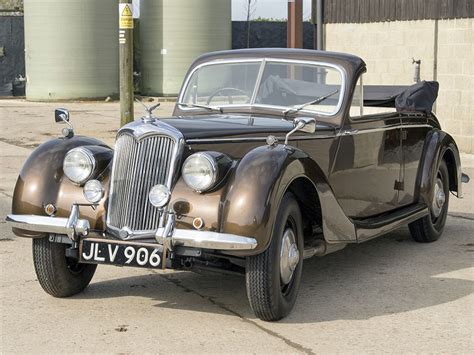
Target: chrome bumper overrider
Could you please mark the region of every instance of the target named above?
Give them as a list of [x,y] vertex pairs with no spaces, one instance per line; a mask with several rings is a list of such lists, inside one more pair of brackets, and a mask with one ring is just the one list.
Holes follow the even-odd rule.
[[[170,214],[168,221],[164,228],[158,228],[155,233],[141,236],[155,238],[158,244],[167,245],[170,249],[174,246],[181,246],[219,250],[251,250],[256,248],[257,244],[256,239],[237,235],[207,231],[176,229],[174,227],[174,215]],[[81,236],[88,236],[90,229],[90,225],[87,219],[79,219],[79,209],[77,205],[73,205],[69,218],[51,217],[32,215],[8,215],[6,221],[13,227],[20,229],[39,232],[61,234],[66,234],[72,241],[78,241]]]
[[85,236],[89,233],[90,227],[89,220],[79,219],[79,207],[73,204],[69,218],[52,217],[32,215],[7,215],[6,220],[13,227],[25,230],[48,233],[65,234],[72,240],[76,240],[79,235]]

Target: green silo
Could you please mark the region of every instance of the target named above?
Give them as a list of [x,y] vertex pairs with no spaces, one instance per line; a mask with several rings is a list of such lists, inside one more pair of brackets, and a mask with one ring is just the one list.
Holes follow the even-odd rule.
[[26,89],[26,96],[28,100],[44,101],[49,100],[86,99],[101,98],[118,94],[119,88],[118,27],[118,0],[24,0],[25,41],[25,57],[27,84]]
[[179,92],[184,76],[189,66],[196,57],[206,52],[231,49],[231,0],[140,0],[141,88],[142,93],[146,95],[173,96]]

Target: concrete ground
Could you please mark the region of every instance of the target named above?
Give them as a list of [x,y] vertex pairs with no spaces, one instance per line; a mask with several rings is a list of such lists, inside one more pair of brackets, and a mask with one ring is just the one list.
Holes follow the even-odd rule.
[[[78,134],[92,135],[112,144],[119,124],[118,103],[30,103],[20,100],[0,100],[0,264],[1,334],[0,353],[60,353],[81,352],[122,353],[293,353],[402,353],[471,353],[474,346],[474,269],[473,265],[474,239],[474,181],[464,186],[465,197],[462,201],[451,196],[450,213],[444,235],[438,242],[427,245],[413,243],[406,228],[361,245],[355,245],[323,258],[315,258],[305,261],[302,285],[296,306],[290,316],[278,323],[266,323],[255,318],[248,305],[243,277],[206,273],[156,271],[108,266],[99,266],[91,284],[82,294],[66,299],[55,299],[43,292],[37,281],[32,262],[30,240],[15,237],[3,219],[10,210],[12,193],[17,175],[24,161],[34,147],[45,140],[60,134],[61,126],[54,124],[53,109],[61,105],[70,109],[72,120]],[[464,170],[474,178],[474,156],[462,155]],[[166,103],[157,112],[159,116],[171,113],[172,103]],[[136,105],[137,114],[142,113],[142,107]]]

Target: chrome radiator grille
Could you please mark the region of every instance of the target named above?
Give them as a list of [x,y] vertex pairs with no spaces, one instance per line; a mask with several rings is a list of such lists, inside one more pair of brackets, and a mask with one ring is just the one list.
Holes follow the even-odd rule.
[[171,137],[160,135],[155,135],[144,137],[138,140],[128,134],[122,134],[117,138],[116,145],[107,219],[109,226],[120,229],[127,227],[132,231],[147,230],[153,230],[159,227],[159,211],[148,200],[148,193],[155,184],[163,184],[170,187],[170,178],[175,142]]

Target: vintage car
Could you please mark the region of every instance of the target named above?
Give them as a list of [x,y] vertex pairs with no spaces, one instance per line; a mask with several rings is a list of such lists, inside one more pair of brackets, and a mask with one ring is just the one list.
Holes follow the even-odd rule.
[[432,242],[439,238],[445,226],[450,192],[460,198],[462,181],[469,180],[462,172],[459,153],[453,138],[443,130],[430,108],[437,94],[437,84],[423,82],[411,87],[364,86],[362,78],[367,69],[364,60],[352,55],[310,50],[272,49],[252,49],[208,53],[195,60],[185,77],[172,117],[157,119],[150,108],[145,116],[119,129],[114,150],[97,139],[74,135],[67,110],[56,109],[56,121],[66,123],[62,138],[50,140],[36,148],[22,168],[14,192],[12,212],[7,218],[17,236],[33,238],[33,260],[39,283],[46,292],[56,297],[67,297],[82,291],[90,282],[99,263],[150,268],[192,269],[209,268],[245,274],[248,298],[255,315],[264,320],[277,320],[287,315],[294,306],[301,280],[303,259],[339,250],[350,243],[361,243],[407,224],[416,242]]

